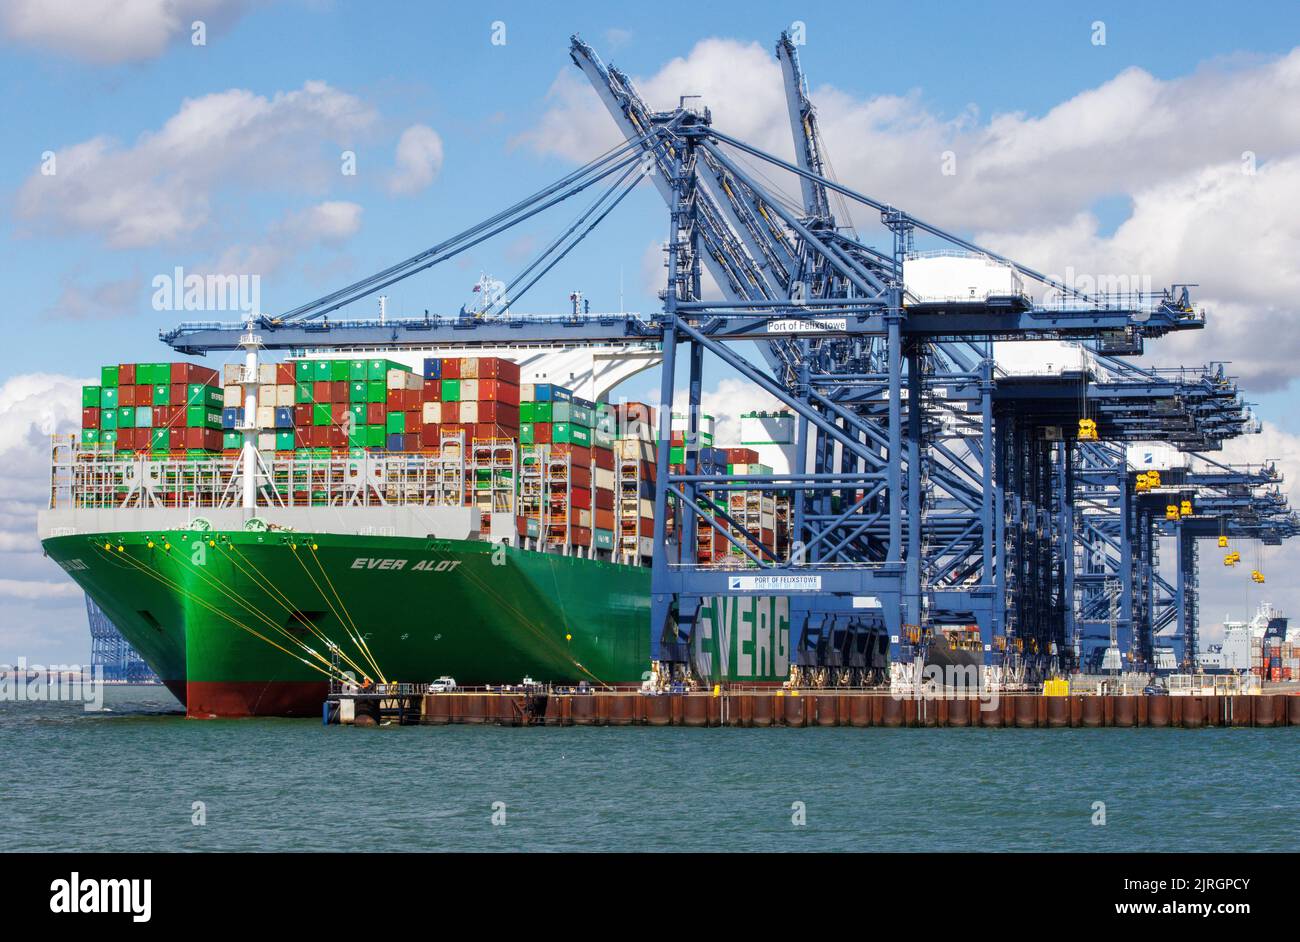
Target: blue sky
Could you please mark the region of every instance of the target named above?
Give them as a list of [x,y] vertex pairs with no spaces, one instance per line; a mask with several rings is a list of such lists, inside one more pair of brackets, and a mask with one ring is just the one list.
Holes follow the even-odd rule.
[[[33,0],[0,0],[0,90],[7,105],[0,161],[0,248],[7,289],[6,337],[14,350],[0,365],[0,467],[23,488],[14,506],[0,505],[0,549],[10,576],[0,580],[0,654],[84,658],[84,627],[77,600],[53,590],[61,574],[25,547],[43,491],[42,415],[75,416],[69,384],[107,362],[169,359],[156,337],[184,315],[151,309],[149,281],[174,269],[260,274],[264,310],[284,310],[421,250],[553,180],[611,144],[614,127],[567,56],[574,31],[633,78],[655,107],[670,107],[680,94],[703,93],[719,127],[778,151],[789,146],[772,48],[779,31],[800,20],[808,42],[800,50],[835,170],[845,182],[1047,271],[1140,272],[1155,285],[1194,280],[1211,317],[1205,333],[1151,344],[1151,359],[1167,363],[1230,359],[1267,424],[1265,434],[1239,444],[1236,460],[1280,457],[1293,485],[1300,476],[1300,420],[1291,379],[1300,338],[1291,327],[1300,290],[1300,118],[1300,8],[1292,3],[914,3],[910,4],[718,3],[469,5],[248,0],[173,0],[170,24],[157,0],[134,0],[107,13],[108,0],[42,6]],[[534,289],[522,309],[560,311],[575,287],[598,309],[616,308],[621,280],[628,310],[651,310],[667,216],[655,191],[642,186],[591,239]],[[456,310],[482,272],[508,278],[579,209],[567,205],[481,250],[388,290],[394,314]],[[1251,594],[1207,578],[1205,619],[1253,605]],[[951,148],[961,169],[953,179],[938,175],[939,156]],[[189,21],[206,19],[206,45],[191,44]],[[1300,591],[1269,588],[1275,601],[1300,603]],[[356,175],[341,173],[343,151],[356,153]],[[55,153],[57,173],[41,174],[45,152]],[[491,43],[497,20],[505,24],[505,45]]]

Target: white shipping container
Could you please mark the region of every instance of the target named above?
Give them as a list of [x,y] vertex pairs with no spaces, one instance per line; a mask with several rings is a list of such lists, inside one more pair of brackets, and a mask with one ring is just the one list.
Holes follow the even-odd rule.
[[422,419],[424,424],[441,424],[442,420],[441,416],[442,402],[424,402],[422,408]]
[[1023,280],[1015,268],[976,253],[945,253],[919,255],[904,259],[903,268],[904,285],[913,303],[948,301],[982,301],[991,296],[1011,296],[1024,294]]
[[791,444],[795,438],[795,422],[793,412],[755,412],[741,415],[741,445],[748,446],[771,444]]
[[259,405],[276,405],[278,396],[277,388],[273,383],[260,385],[257,389],[257,400]]
[[277,385],[276,392],[275,405],[279,407],[293,407],[295,404],[295,387],[292,385]]
[[653,518],[654,514],[654,500],[642,499],[640,502],[639,510],[640,516],[645,517]]
[[405,390],[407,373],[406,371],[395,369],[389,369],[386,375],[386,388],[392,390]]
[[479,400],[479,380],[475,379],[462,379],[460,382],[460,398],[462,402],[473,400],[474,401]]
[[243,403],[243,391],[241,386],[235,385],[228,385],[223,388],[223,405],[226,407],[242,407]]
[[592,524],[591,522],[592,518],[591,510],[584,508],[576,508],[577,526],[587,528],[591,528]]
[[598,468],[593,471],[593,482],[595,487],[599,489],[614,490],[616,478],[614,471]]
[[535,384],[529,383],[520,383],[520,398],[521,402],[530,401],[535,401]]
[[258,378],[259,384],[266,385],[274,385],[276,382],[276,374],[277,368],[275,363],[260,363],[258,370]]
[[423,376],[419,373],[409,371],[406,375],[406,389],[409,391],[418,391],[422,390],[424,381]]
[[242,367],[238,364],[232,364],[228,363],[223,365],[222,372],[222,380],[223,386],[231,386],[239,383]]
[[[275,426],[275,407],[268,405],[259,405],[257,409],[257,427],[260,429],[273,429]],[[274,441],[272,441],[272,448],[274,448]]]
[[459,424],[473,424],[478,422],[479,410],[477,401],[461,401],[459,404]]
[[273,432],[260,432],[258,436],[258,444],[257,446],[260,451],[275,451],[277,444],[277,435]]
[[627,460],[641,460],[654,462],[655,458],[654,446],[651,442],[640,439],[620,439],[617,443],[619,458]]

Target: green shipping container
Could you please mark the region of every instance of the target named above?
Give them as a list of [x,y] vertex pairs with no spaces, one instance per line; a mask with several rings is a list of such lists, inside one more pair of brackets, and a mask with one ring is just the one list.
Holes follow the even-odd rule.
[[101,387],[97,386],[82,386],[82,408],[99,408],[101,404],[101,398],[102,394]]
[[533,410],[532,421],[535,423],[549,423],[555,421],[554,417],[553,403],[549,402],[535,402]]
[[115,365],[101,367],[101,376],[100,387],[116,387],[119,383],[119,368]]
[[535,403],[530,401],[522,401],[519,406],[519,414],[521,424],[534,422],[534,411]]
[[332,417],[331,406],[328,404],[316,404],[313,408],[313,425],[318,426],[327,426],[331,424]]
[[187,389],[187,405],[203,405],[211,407],[220,408],[224,407],[224,398],[223,391],[218,387],[201,384],[188,384]]
[[360,403],[364,404],[367,400],[367,383],[363,380],[359,381],[351,381],[349,387],[349,402],[354,403]]
[[591,430],[569,423],[557,423],[552,424],[552,441],[558,443],[569,443],[586,446],[591,445]]
[[331,360],[331,381],[347,381],[351,379],[351,360]]
[[367,448],[383,448],[386,443],[386,430],[384,425],[373,424],[365,426],[366,432],[366,438],[365,443]]
[[591,436],[593,445],[608,448],[612,448],[616,441],[615,436],[609,432],[599,428],[592,430]]
[[530,422],[521,422],[520,429],[520,444],[534,444],[534,425]]
[[150,437],[151,448],[158,450],[166,450],[169,446],[169,429],[165,428],[153,428]]
[[99,406],[100,404],[101,409],[110,410],[116,409],[118,402],[118,389],[115,387],[102,387]]
[[188,406],[186,410],[186,427],[195,428],[222,428],[221,412],[217,409],[201,406]]
[[460,402],[460,381],[455,379],[441,380],[441,401],[446,402]]
[[684,446],[670,446],[670,465],[682,465],[685,463],[684,454]]
[[597,549],[612,550],[614,545],[614,536],[613,531],[597,529],[593,529],[593,544]]
[[366,424],[366,417],[367,411],[365,403],[357,403],[349,407],[349,411],[352,416],[352,426],[354,430],[359,429]]
[[366,386],[367,390],[366,397],[366,403],[384,403],[386,400],[386,383],[382,380],[368,380]]
[[81,432],[81,445],[84,447],[91,447],[98,446],[100,439],[100,434],[99,430],[93,429],[83,429]]
[[117,410],[114,408],[101,409],[100,418],[100,427],[101,431],[114,431],[118,428],[117,419]]
[[242,448],[243,440],[243,436],[241,432],[228,431],[223,434],[223,448],[227,450]]
[[368,362],[362,358],[349,361],[349,374],[348,379],[352,381],[364,381],[368,379]]
[[135,411],[134,407],[120,407],[116,410],[117,416],[117,423],[116,427],[119,429],[129,429],[135,427]]
[[168,405],[170,402],[170,394],[171,390],[169,384],[154,384],[152,387],[152,405]]
[[387,371],[391,368],[400,368],[400,364],[393,364],[389,361],[385,359],[372,359],[368,361],[367,370],[367,380],[386,381]]
[[333,368],[330,360],[319,360],[314,362],[313,380],[318,381],[332,381],[333,377]]
[[299,360],[295,362],[295,376],[298,383],[310,383],[314,378],[314,366],[312,362],[308,360]]
[[406,430],[405,417],[405,412],[388,412],[386,420],[386,430],[388,434],[404,434]]
[[536,421],[547,421],[568,424],[572,422],[572,404],[566,401],[552,402],[543,403],[547,417],[543,419],[539,417]]
[[295,386],[295,402],[301,404],[308,404],[313,402],[312,384],[299,382]]
[[569,420],[572,424],[591,429],[594,422],[594,415],[591,409],[585,406],[569,403],[570,418]]
[[292,451],[295,443],[295,433],[291,430],[278,430],[276,433],[276,451]]
[[118,440],[118,432],[109,430],[101,430],[99,433],[99,444],[101,449],[108,450],[115,448]]

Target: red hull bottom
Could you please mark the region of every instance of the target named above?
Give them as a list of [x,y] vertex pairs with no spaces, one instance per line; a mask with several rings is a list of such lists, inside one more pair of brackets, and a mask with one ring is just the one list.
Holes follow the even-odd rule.
[[190,681],[187,685],[185,700],[188,718],[234,718],[258,716],[300,717],[319,717],[328,691],[328,682],[206,682]]

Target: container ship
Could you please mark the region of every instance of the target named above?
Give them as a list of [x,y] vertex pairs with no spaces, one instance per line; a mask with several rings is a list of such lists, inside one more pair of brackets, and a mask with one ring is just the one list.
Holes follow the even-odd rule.
[[[449,674],[462,686],[513,684],[525,677],[552,685],[639,686],[649,675],[650,594],[657,414],[643,402],[598,402],[626,373],[657,363],[656,351],[618,351],[603,370],[599,352],[534,348],[500,356],[461,356],[449,350],[397,351],[350,358],[310,354],[276,363],[227,364],[221,372],[186,362],[105,365],[98,384],[83,388],[81,433],[53,447],[51,504],[38,521],[44,550],[81,586],[194,717],[318,715],[331,681],[364,684],[426,681]],[[779,684],[790,672],[788,611],[775,599],[756,601],[754,653],[721,648],[736,634],[724,625],[695,654],[701,676]],[[702,417],[698,443],[700,468],[764,474],[790,450],[791,415],[755,413],[744,418],[753,446],[714,447],[712,418]],[[775,550],[787,539],[789,505],[780,495],[738,495],[729,513]],[[702,522],[695,541],[700,559],[725,564],[733,545]],[[684,465],[686,420],[674,415],[670,464]]]

